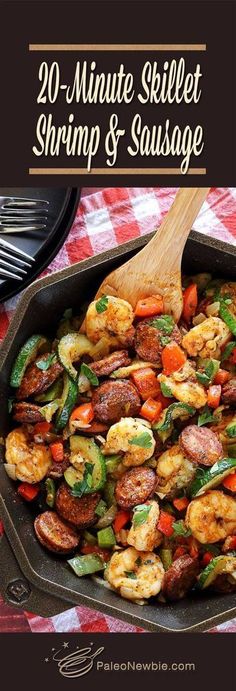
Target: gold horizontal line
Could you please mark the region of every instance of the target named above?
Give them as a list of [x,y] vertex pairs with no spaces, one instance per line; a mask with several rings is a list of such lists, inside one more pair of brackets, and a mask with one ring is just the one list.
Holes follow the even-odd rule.
[[169,51],[171,52],[176,51],[206,51],[206,44],[29,44],[29,51],[79,51],[83,52],[102,51]]
[[[94,168],[90,171],[85,168],[33,168],[29,168],[29,175],[81,175],[85,174],[92,175],[143,175],[150,175],[154,174],[159,175],[182,175],[181,168],[118,168],[114,169],[108,168]],[[206,175],[206,168],[190,168],[187,172],[188,175]]]

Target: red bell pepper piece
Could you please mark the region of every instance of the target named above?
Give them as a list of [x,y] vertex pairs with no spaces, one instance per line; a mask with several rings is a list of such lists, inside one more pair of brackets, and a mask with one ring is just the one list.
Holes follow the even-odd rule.
[[32,485],[26,482],[22,482],[18,487],[17,492],[21,497],[27,501],[33,501],[37,496],[41,487],[37,484]]
[[173,533],[174,531],[173,527],[173,523],[175,522],[175,517],[167,512],[161,510],[159,520],[157,526],[158,530],[166,536],[169,537],[174,534]]

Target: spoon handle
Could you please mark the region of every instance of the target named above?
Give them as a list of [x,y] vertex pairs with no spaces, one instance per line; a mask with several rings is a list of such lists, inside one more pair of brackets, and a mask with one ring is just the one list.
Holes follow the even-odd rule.
[[146,253],[146,261],[155,261],[155,255],[157,250],[159,256],[166,257],[168,272],[172,270],[176,270],[180,269],[183,251],[189,233],[203,203],[209,191],[209,188],[181,188],[177,193],[174,201],[169,211],[165,217],[158,231],[148,245],[142,250],[144,260],[144,253]]

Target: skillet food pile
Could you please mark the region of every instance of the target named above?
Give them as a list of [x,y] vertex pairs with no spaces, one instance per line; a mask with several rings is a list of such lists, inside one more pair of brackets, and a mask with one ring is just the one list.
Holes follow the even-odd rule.
[[162,297],[154,296],[138,301],[135,311],[127,301],[106,294],[91,303],[86,312],[85,333],[79,333],[80,320],[66,309],[53,342],[38,334],[32,335],[20,350],[11,373],[12,396],[9,402],[14,426],[6,438],[6,473],[17,482],[17,491],[24,501],[31,502],[36,536],[45,549],[60,555],[67,555],[68,567],[79,577],[91,575],[96,581],[141,605],[156,597],[158,602],[176,601],[191,593],[208,589],[222,594],[236,590],[236,316],[236,283],[215,280],[207,273],[183,279],[183,312],[179,325],[175,324],[171,315],[165,314]]

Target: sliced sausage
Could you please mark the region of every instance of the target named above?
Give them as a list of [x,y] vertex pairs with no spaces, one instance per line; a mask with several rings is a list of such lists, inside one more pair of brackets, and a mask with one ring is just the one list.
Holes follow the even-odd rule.
[[223,447],[217,436],[213,431],[206,427],[199,427],[196,425],[188,425],[181,433],[179,439],[179,443],[182,450],[185,455],[186,456],[195,463],[210,466],[214,464],[218,460],[223,457]]
[[34,394],[42,393],[48,389],[60,375],[63,371],[63,367],[58,361],[52,364],[47,370],[43,371],[37,367],[37,362],[44,360],[47,360],[51,353],[47,353],[39,357],[33,364],[29,365],[22,380],[21,384],[17,391],[16,396],[18,400],[24,399]]
[[[154,320],[147,319],[140,321],[136,328],[135,339],[135,349],[140,358],[154,363],[161,364],[161,353],[165,345],[162,339],[166,334],[151,323]],[[179,344],[181,344],[182,339],[180,331],[178,327],[175,324],[172,331],[167,337],[175,341]]]
[[141,405],[139,395],[134,385],[125,380],[121,380],[117,381],[107,381],[100,385],[93,393],[92,402],[96,418],[102,422],[107,423],[114,423],[121,419],[121,417],[129,417],[136,416],[139,412]]
[[115,351],[111,354],[104,358],[96,362],[90,364],[89,366],[92,370],[97,376],[107,376],[120,367],[127,366],[131,363],[131,359],[129,357],[127,350],[121,350],[119,351]]
[[45,417],[41,414],[40,407],[36,405],[26,402],[18,402],[13,407],[13,419],[22,424],[33,424],[45,421]]
[[236,378],[233,378],[225,384],[222,389],[222,399],[224,404],[230,405],[234,407],[236,406]]
[[181,556],[175,560],[169,569],[165,573],[162,587],[163,593],[167,600],[174,601],[184,598],[194,585],[199,572],[199,564],[197,559],[187,554]]
[[95,510],[100,499],[100,493],[93,493],[84,495],[80,498],[73,497],[67,485],[64,482],[59,488],[56,495],[56,508],[60,516],[70,523],[77,527],[79,529],[83,529],[92,525],[97,521]]
[[35,520],[34,525],[36,536],[42,545],[52,552],[66,554],[71,552],[79,545],[79,536],[75,530],[75,529],[65,523],[61,519],[54,511],[46,511],[38,516]]
[[134,468],[125,473],[117,482],[115,490],[115,495],[118,505],[124,509],[130,509],[139,504],[144,503],[154,491],[156,483],[156,474],[152,469],[145,467],[141,467],[137,468]]
[[83,429],[83,434],[88,435],[101,435],[105,434],[108,430],[108,425],[101,422],[95,419],[89,424],[89,426]]

